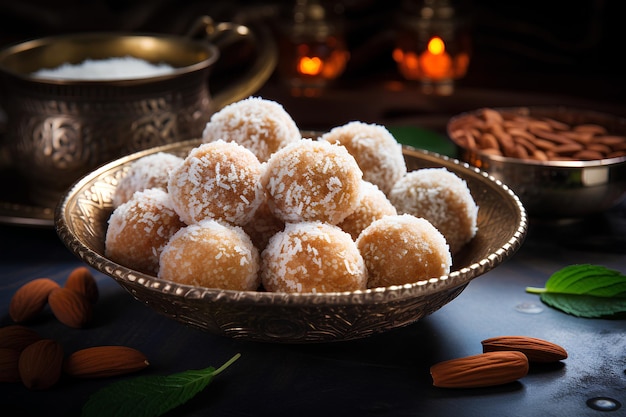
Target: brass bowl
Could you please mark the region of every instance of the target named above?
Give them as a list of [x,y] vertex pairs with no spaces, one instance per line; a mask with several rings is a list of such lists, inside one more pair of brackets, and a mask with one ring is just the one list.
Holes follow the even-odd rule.
[[[511,188],[519,196],[530,217],[551,221],[580,218],[585,216],[603,212],[619,204],[626,196],[626,156],[593,160],[547,161],[535,161],[489,154],[474,148],[467,148],[461,144],[456,134],[462,127],[468,118],[478,115],[481,109],[457,115],[450,119],[447,125],[447,133],[459,151],[459,158],[485,171]],[[600,112],[564,107],[511,107],[493,109],[503,114],[529,116],[536,118],[549,118],[572,125],[593,124],[603,126],[613,135],[626,136],[626,119]]]
[[465,179],[479,207],[477,235],[454,257],[452,271],[449,275],[405,285],[341,293],[312,293],[298,294],[210,289],[177,284],[129,269],[106,258],[103,254],[107,221],[112,212],[112,196],[119,181],[127,172],[130,164],[138,158],[161,151],[184,156],[201,141],[194,140],[139,152],[107,164],[84,177],[71,188],[58,205],[55,214],[55,224],[58,235],[71,252],[97,270],[113,278],[139,301],[148,305],[158,312],[188,325],[229,337],[256,341],[290,343],[307,343],[352,340],[408,325],[434,312],[458,296],[471,280],[491,270],[512,256],[522,244],[527,232],[527,220],[525,210],[516,195],[504,185],[480,170],[438,154],[407,147],[403,150],[409,170],[427,167],[445,167]]

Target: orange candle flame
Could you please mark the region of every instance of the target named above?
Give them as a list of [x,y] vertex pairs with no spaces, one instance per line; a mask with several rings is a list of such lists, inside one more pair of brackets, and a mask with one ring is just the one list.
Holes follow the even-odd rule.
[[323,64],[322,60],[318,57],[308,57],[304,56],[306,57],[301,57],[298,63],[298,73],[305,75],[310,75],[314,76],[320,74]]
[[439,36],[435,36],[429,40],[426,51],[420,56],[420,62],[422,70],[425,76],[434,80],[439,80],[452,77],[452,59],[446,51],[444,42]]
[[427,47],[427,50],[431,53],[435,55],[440,55],[444,53],[445,53],[445,44],[441,38],[437,36],[435,36],[429,40]]

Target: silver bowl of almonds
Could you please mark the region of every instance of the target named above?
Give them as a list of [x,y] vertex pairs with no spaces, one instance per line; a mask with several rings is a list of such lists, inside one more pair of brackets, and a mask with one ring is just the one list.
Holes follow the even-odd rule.
[[[193,327],[233,338],[267,342],[308,343],[356,339],[411,324],[434,312],[457,297],[470,282],[510,258],[522,244],[527,230],[526,212],[518,197],[504,184],[480,170],[446,156],[401,146],[383,126],[352,122],[324,133],[300,131],[287,113],[275,103],[251,97],[226,107],[212,116],[201,138],[154,148],[120,158],[97,169],[74,184],[56,208],[55,219],[57,232],[70,251],[89,265],[116,280],[138,300],[165,315]],[[259,119],[259,108],[267,109]]]
[[460,159],[487,172],[509,186],[519,197],[531,217],[547,219],[574,219],[602,212],[619,204],[626,196],[626,119],[599,112],[562,107],[517,107],[513,108],[482,108],[455,116],[448,121],[447,132],[452,141],[458,146]]

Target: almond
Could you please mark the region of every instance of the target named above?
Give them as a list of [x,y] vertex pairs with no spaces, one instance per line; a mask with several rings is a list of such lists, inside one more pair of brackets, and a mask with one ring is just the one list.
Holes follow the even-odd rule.
[[17,325],[11,325],[0,328],[0,348],[9,348],[21,351],[26,347],[36,341],[42,339],[36,331],[24,326],[15,324]]
[[81,293],[75,291],[68,288],[57,288],[50,293],[48,300],[51,309],[56,318],[62,323],[70,327],[77,328],[82,328],[91,320],[92,316],[93,306],[89,301],[86,296]]
[[588,123],[590,124],[582,124],[575,126],[574,126],[573,130],[577,132],[590,132],[594,134],[595,135],[599,135],[606,134],[607,132],[606,128],[600,125],[594,124]]
[[96,303],[99,297],[99,292],[97,284],[90,270],[86,267],[77,267],[69,274],[64,286],[65,287],[81,293],[86,296],[91,303]]
[[8,348],[0,348],[0,382],[20,382],[20,376],[18,364],[19,363],[20,351],[16,349]]
[[20,355],[18,364],[20,377],[23,383],[28,389],[35,390],[41,390],[49,388],[55,384],[59,379],[61,374],[63,361],[63,351],[61,345],[53,339],[42,339],[30,345],[23,350]]
[[557,344],[538,338],[522,336],[502,336],[483,340],[481,343],[483,347],[483,352],[504,351],[518,351],[525,354],[530,362],[554,362],[562,360],[568,357],[567,351]]
[[[456,120],[451,128],[451,138],[464,147],[470,149],[477,149],[484,153],[495,154],[492,141],[483,136],[491,133],[497,140],[502,155],[510,157],[525,159],[552,160],[592,160],[608,158],[626,153],[626,136],[613,134],[604,127],[596,124],[588,124],[572,125],[547,117],[538,118],[533,116],[513,115],[502,112],[499,123],[493,109],[487,110],[481,109],[474,115],[467,115]],[[606,150],[591,149],[598,145],[602,145]],[[525,150],[516,146],[512,146],[513,143],[522,145]],[[482,140],[469,140],[470,137],[484,139]],[[527,144],[532,144],[533,149],[529,148]],[[588,153],[587,150],[594,150],[594,153]],[[539,150],[544,152],[535,152]]]
[[67,358],[64,364],[64,372],[72,376],[82,378],[99,378],[120,375],[135,372],[145,368],[149,365],[147,357],[142,353],[136,349],[124,346],[97,346],[76,351]]
[[17,290],[11,299],[9,307],[9,313],[13,321],[20,323],[30,320],[42,311],[47,302],[48,296],[52,290],[60,287],[58,283],[48,278],[38,278],[26,283]]
[[432,366],[430,370],[434,386],[450,388],[462,388],[485,387],[506,384],[523,377],[528,373],[529,367],[528,359],[523,353],[515,351],[502,351],[498,352],[490,352],[441,362]]

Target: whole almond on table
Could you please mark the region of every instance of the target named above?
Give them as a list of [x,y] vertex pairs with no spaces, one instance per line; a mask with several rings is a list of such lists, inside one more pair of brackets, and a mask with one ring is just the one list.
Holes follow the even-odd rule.
[[23,350],[20,355],[18,364],[20,377],[23,383],[28,389],[35,390],[43,390],[51,387],[58,381],[61,375],[63,362],[63,352],[62,347],[57,341],[50,339],[42,339],[30,345]]
[[149,365],[147,357],[141,352],[133,348],[122,346],[98,346],[79,350],[71,354],[65,361],[63,370],[67,374],[75,377],[84,378],[98,378],[114,376],[135,372],[145,368]]
[[527,375],[529,368],[529,362],[525,354],[515,351],[499,351],[486,353],[454,359],[438,363],[432,366],[430,370],[434,386],[448,388],[471,388],[495,386],[513,382]]
[[65,287],[74,290],[86,296],[91,303],[96,303],[99,297],[99,292],[97,284],[90,270],[86,267],[77,267],[69,274],[64,286]]
[[8,348],[22,351],[27,346],[41,339],[38,333],[34,330],[22,325],[16,324],[15,325],[11,325],[0,328],[0,348]]
[[10,348],[0,348],[0,382],[19,382],[20,380],[19,366],[18,365],[21,352],[18,350]]
[[525,354],[530,362],[538,362],[543,363],[560,361],[568,357],[567,351],[562,347],[554,343],[538,338],[523,336],[501,336],[483,340],[481,343],[483,347],[483,352],[504,351],[518,351]]
[[58,283],[48,278],[37,278],[23,285],[16,291],[11,299],[9,306],[9,314],[14,322],[18,323],[27,321],[33,318],[42,311],[46,304],[48,299],[48,295],[55,289],[60,287]]
[[86,296],[81,293],[75,291],[68,288],[57,288],[50,293],[48,300],[51,309],[56,318],[65,325],[75,328],[82,328],[92,319],[93,305],[89,301]]

